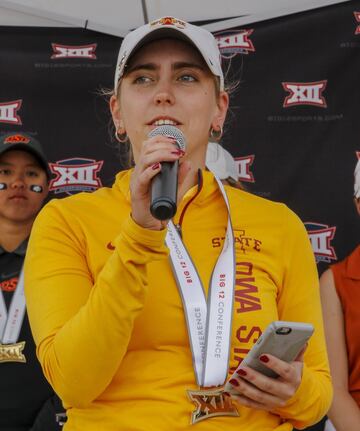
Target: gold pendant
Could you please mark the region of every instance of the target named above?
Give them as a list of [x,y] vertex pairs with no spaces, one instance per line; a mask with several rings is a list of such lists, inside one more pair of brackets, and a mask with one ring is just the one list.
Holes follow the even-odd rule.
[[217,416],[240,416],[236,408],[232,403],[231,397],[227,394],[224,394],[223,389],[217,389],[213,390],[198,390],[200,391],[187,390],[190,400],[196,405],[196,410],[192,412],[191,420],[191,424],[194,424],[202,420]]
[[22,352],[25,346],[25,341],[17,343],[3,345],[5,344],[0,344],[0,363],[7,362],[20,362],[25,363],[26,359],[23,353]]

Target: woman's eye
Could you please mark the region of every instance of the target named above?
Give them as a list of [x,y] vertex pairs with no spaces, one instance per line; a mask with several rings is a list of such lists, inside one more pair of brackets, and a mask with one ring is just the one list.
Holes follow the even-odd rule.
[[36,171],[28,171],[27,174],[28,177],[38,177],[39,175],[40,174]]
[[142,84],[151,82],[153,80],[149,77],[145,76],[139,76],[133,79],[135,80],[133,82],[136,84]]
[[12,172],[8,169],[0,169],[0,175],[10,175],[11,173]]
[[193,76],[194,75],[189,74],[184,74],[180,76],[179,80],[186,82],[194,82],[198,80]]

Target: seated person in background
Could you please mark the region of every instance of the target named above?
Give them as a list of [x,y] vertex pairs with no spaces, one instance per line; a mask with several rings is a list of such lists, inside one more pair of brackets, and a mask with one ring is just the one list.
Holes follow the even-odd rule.
[[[360,340],[359,336],[360,330],[360,319],[359,315],[360,299],[360,245],[358,245],[353,252],[342,261],[335,264],[323,273],[320,279],[321,294],[328,351],[334,388],[334,398],[328,416],[338,431],[360,431]],[[360,159],[355,170],[354,201],[357,212],[360,216]]]
[[0,431],[46,431],[61,430],[56,421],[55,410],[62,411],[61,404],[43,375],[40,365],[36,357],[35,345],[30,330],[24,297],[24,286],[22,268],[32,224],[48,193],[48,165],[39,143],[33,138],[23,133],[8,133],[0,137],[0,297]]

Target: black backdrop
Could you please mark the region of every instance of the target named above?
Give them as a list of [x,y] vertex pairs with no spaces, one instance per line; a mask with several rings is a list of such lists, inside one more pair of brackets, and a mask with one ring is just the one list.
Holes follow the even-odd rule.
[[[324,8],[227,30],[216,34],[226,63],[230,63],[230,77],[241,82],[231,99],[231,111],[222,144],[237,158],[240,178],[250,191],[270,199],[283,201],[299,214],[308,229],[320,272],[330,263],[343,258],[359,243],[360,224],[353,205],[353,172],[360,153],[360,88],[359,84],[360,58],[360,1],[356,0]],[[122,168],[109,128],[110,118],[106,101],[99,93],[100,88],[111,88],[117,53],[122,39],[81,29],[67,28],[27,28],[0,26],[0,132],[27,131],[37,136],[46,150],[53,172],[52,197],[61,197],[83,190],[91,191],[102,185],[111,185],[116,172]]]
[[[358,157],[360,129],[359,113],[360,89],[358,84],[360,65],[360,4],[357,0],[216,33],[225,63],[230,65],[229,78],[241,81],[231,100],[231,109],[223,142],[237,160],[240,178],[250,191],[270,199],[283,201],[299,214],[308,229],[320,272],[330,263],[343,258],[358,244],[360,227],[352,201],[354,168]],[[83,190],[91,191],[102,185],[111,185],[115,174],[122,166],[109,128],[110,120],[106,100],[98,92],[103,88],[111,88],[120,38],[75,28],[33,28],[0,26],[0,131],[26,131],[36,135],[45,148],[53,170],[52,196],[61,197]]]

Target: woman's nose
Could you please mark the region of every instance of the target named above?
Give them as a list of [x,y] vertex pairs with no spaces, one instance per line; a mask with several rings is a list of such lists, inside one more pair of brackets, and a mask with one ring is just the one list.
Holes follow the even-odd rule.
[[167,104],[171,105],[174,103],[175,99],[173,92],[170,85],[168,84],[161,84],[157,90],[154,97],[154,101],[156,105]]
[[17,176],[11,183],[11,187],[15,189],[24,189],[26,186],[25,181],[23,177],[24,176]]

